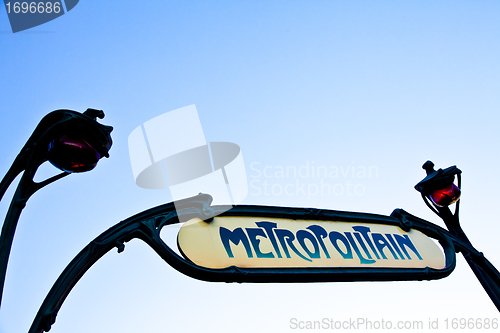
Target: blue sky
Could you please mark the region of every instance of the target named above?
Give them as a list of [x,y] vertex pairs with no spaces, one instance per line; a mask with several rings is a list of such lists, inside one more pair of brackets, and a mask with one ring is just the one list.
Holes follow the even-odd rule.
[[[463,172],[461,223],[473,243],[494,264],[500,265],[497,235],[500,229],[495,219],[498,198],[498,133],[500,97],[500,3],[493,1],[189,1],[98,2],[82,0],[72,11],[55,20],[26,31],[12,34],[5,9],[0,11],[0,130],[2,137],[0,171],[3,175],[41,118],[52,110],[66,108],[82,112],[89,108],[103,109],[107,115],[101,122],[115,127],[110,158],[102,160],[92,172],[69,176],[33,195],[21,217],[12,250],[0,318],[0,332],[25,332],[54,281],[67,264],[88,242],[116,223],[136,213],[171,200],[169,190],[145,190],[135,186],[128,154],[127,139],[132,130],[146,121],[171,110],[195,103],[207,141],[232,141],[241,147],[251,185],[245,203],[254,204],[325,208],[390,215],[394,208],[403,208],[413,214],[443,225],[426,207],[413,187],[426,175],[420,166],[429,158],[439,167],[458,166]],[[455,318],[495,318],[499,314],[460,255],[455,272],[441,281],[419,282],[239,285],[200,282],[177,273],[139,241],[131,241],[122,254],[109,253],[84,276],[63,305],[51,332],[142,332],[185,331],[230,332],[237,326],[240,331],[290,332],[290,318],[305,320],[364,318],[375,320],[419,320]],[[363,189],[362,194],[266,195],[261,184],[316,183],[322,179],[264,178],[251,168],[312,165],[332,167],[375,167],[379,172],[371,177],[352,176],[323,179],[334,185],[352,183]],[[0,205],[5,215],[14,185]],[[49,166],[40,170],[40,179],[56,172]]]

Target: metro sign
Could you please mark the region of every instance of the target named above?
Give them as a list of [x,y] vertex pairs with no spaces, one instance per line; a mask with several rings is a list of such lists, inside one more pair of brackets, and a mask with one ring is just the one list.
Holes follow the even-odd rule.
[[197,218],[191,219],[183,225],[178,236],[178,244],[185,257],[200,266],[212,268],[223,268],[231,266],[248,267],[356,267],[430,268],[439,269],[445,268],[445,256],[432,239],[417,230],[406,232],[397,226],[339,221],[298,220],[277,218],[233,217],[215,217],[210,223]]
[[224,206],[211,206],[211,197],[205,193],[177,204],[186,207],[177,211],[179,220],[185,222],[178,233],[177,244],[184,259],[179,266],[182,272],[196,278],[207,281],[242,282],[308,282],[353,281],[431,280],[446,277],[453,271],[456,263],[454,241],[448,231],[399,209],[394,210],[390,216],[364,213],[336,211],[323,209],[236,205],[232,207]]
[[[196,196],[152,208],[125,219],[108,229],[88,244],[67,266],[51,289],[35,318],[30,332],[39,332],[50,329],[62,304],[74,286],[91,266],[112,249],[124,250],[125,243],[133,239],[140,239],[150,246],[165,262],[178,271],[190,277],[209,282],[266,283],[369,281],[432,280],[446,277],[455,269],[455,244],[458,252],[468,246],[442,228],[399,209],[394,210],[390,216],[309,208],[296,208],[240,205],[232,206],[212,206],[212,196],[200,193]],[[161,237],[162,228],[183,222],[177,237],[177,244],[182,256]],[[477,257],[480,253],[470,252]]]

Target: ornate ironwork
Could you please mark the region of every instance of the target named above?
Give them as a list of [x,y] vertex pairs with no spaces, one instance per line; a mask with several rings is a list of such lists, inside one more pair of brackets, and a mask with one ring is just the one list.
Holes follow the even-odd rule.
[[475,249],[470,241],[461,227],[459,220],[459,210],[460,200],[456,201],[455,211],[453,214],[448,206],[441,207],[435,204],[431,204],[432,200],[427,199],[432,190],[442,188],[447,185],[453,183],[455,175],[457,175],[459,189],[461,186],[461,170],[454,166],[444,169],[434,170],[434,164],[430,161],[426,161],[422,167],[427,172],[427,176],[415,186],[415,189],[421,193],[424,201],[428,207],[442,219],[449,231],[455,238],[455,243],[459,245],[458,251],[462,252],[468,264],[499,311],[500,311],[500,274],[496,268],[485,258],[483,254]]
[[[227,210],[227,206],[211,206],[212,197],[207,194],[201,194],[192,198],[170,203],[147,210],[118,223],[103,233],[87,245],[71,262],[62,273],[48,294],[39,311],[29,332],[36,333],[49,330],[55,321],[57,313],[71,290],[90,267],[109,251],[115,248],[120,252],[124,250],[126,242],[137,238],[145,242],[167,263],[180,272],[193,278],[211,282],[251,282],[255,283],[278,282],[282,283],[301,282],[371,281],[418,280],[428,280],[444,278],[452,272],[456,264],[455,251],[466,251],[478,257],[476,251],[444,229],[397,208],[390,216],[309,208],[288,208],[284,207],[239,205]],[[245,268],[233,266],[221,269],[212,269],[199,266],[181,257],[160,238],[162,227],[197,217],[208,222],[215,216],[243,216],[322,220],[328,221],[337,220],[398,226],[407,230],[415,229],[439,241],[444,250],[446,264],[444,269],[422,268],[341,268],[325,267],[303,268]]]
[[108,156],[108,151],[112,143],[110,135],[112,127],[97,123],[95,117],[104,118],[104,112],[99,110],[89,109],[84,114],[69,110],[57,110],[50,113],[42,119],[14,161],[12,165],[0,183],[0,201],[10,185],[19,174],[23,173],[8,210],[2,229],[0,240],[0,305],[2,297],[8,260],[17,224],[21,213],[30,197],[38,190],[51,183],[68,175],[68,172],[63,172],[42,182],[34,182],[33,179],[39,166],[48,160],[48,148],[50,141],[60,134],[68,131],[86,136],[86,140],[89,140],[101,156]]

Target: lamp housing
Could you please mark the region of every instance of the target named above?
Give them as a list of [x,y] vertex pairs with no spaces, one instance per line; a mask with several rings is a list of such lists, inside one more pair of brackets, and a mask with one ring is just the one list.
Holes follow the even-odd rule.
[[449,167],[445,169],[434,170],[434,164],[430,161],[428,161],[421,167],[427,171],[427,176],[415,186],[416,190],[422,193],[423,196],[428,197],[437,207],[446,207],[458,201],[461,193],[460,187],[454,184],[455,175],[460,176],[461,170],[454,166]]
[[53,112],[47,116],[56,117],[61,117],[50,129],[50,140],[47,144],[47,160],[56,167],[63,171],[71,173],[78,172],[85,172],[93,169],[97,163],[103,156],[109,157],[108,152],[112,144],[111,135],[112,127],[98,123],[95,118],[104,118],[103,111],[93,109],[89,109],[82,114],[68,110],[58,110]]

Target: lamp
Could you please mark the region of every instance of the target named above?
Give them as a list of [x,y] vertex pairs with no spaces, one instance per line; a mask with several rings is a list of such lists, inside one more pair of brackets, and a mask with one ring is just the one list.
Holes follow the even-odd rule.
[[[429,204],[428,199],[430,199],[436,209],[442,207],[446,207],[458,201],[461,193],[460,186],[461,180],[460,176],[462,171],[455,166],[449,167],[445,169],[441,169],[435,170],[433,162],[427,160],[422,167],[426,171],[427,176],[415,186],[415,189],[421,193],[424,200],[429,207],[432,208]],[[457,175],[458,181],[458,186],[454,184],[455,175]]]
[[[112,127],[100,124],[95,121],[96,117],[103,118],[104,114],[101,110],[88,109],[82,114],[76,113],[72,114],[72,118],[68,119],[61,125],[62,129],[54,130],[57,134],[49,143],[47,151],[47,158],[50,163],[61,170],[70,173],[91,171],[95,166],[102,156],[109,157],[108,152],[112,143],[110,135]],[[60,110],[55,112],[67,112],[70,110]],[[89,118],[94,120],[89,122]]]
[[[110,133],[113,128],[96,122],[96,118],[104,119],[104,111],[88,108],[83,114],[69,110],[56,110],[43,117],[0,183],[0,200],[14,179],[22,172],[23,174],[13,197],[3,225],[0,237],[0,304],[1,300],[7,266],[15,231],[20,215],[28,200],[36,191],[53,182],[74,172],[85,172],[93,169],[102,156],[109,157],[108,152],[112,144]],[[40,182],[34,182],[33,178],[39,166],[47,160],[64,172]]]
[[[434,164],[430,161],[426,161],[422,167],[426,170],[427,176],[415,186],[415,189],[421,193],[423,199],[429,208],[437,214],[444,222],[451,234],[457,238],[455,241],[456,251],[463,253],[464,257],[481,284],[492,300],[496,307],[500,310],[500,274],[496,268],[485,258],[483,254],[475,249],[460,226],[459,219],[459,209],[461,189],[461,170],[454,166],[443,169],[434,170]],[[448,206],[456,202],[455,214],[452,214]],[[458,186],[454,184],[455,174],[457,177]]]

